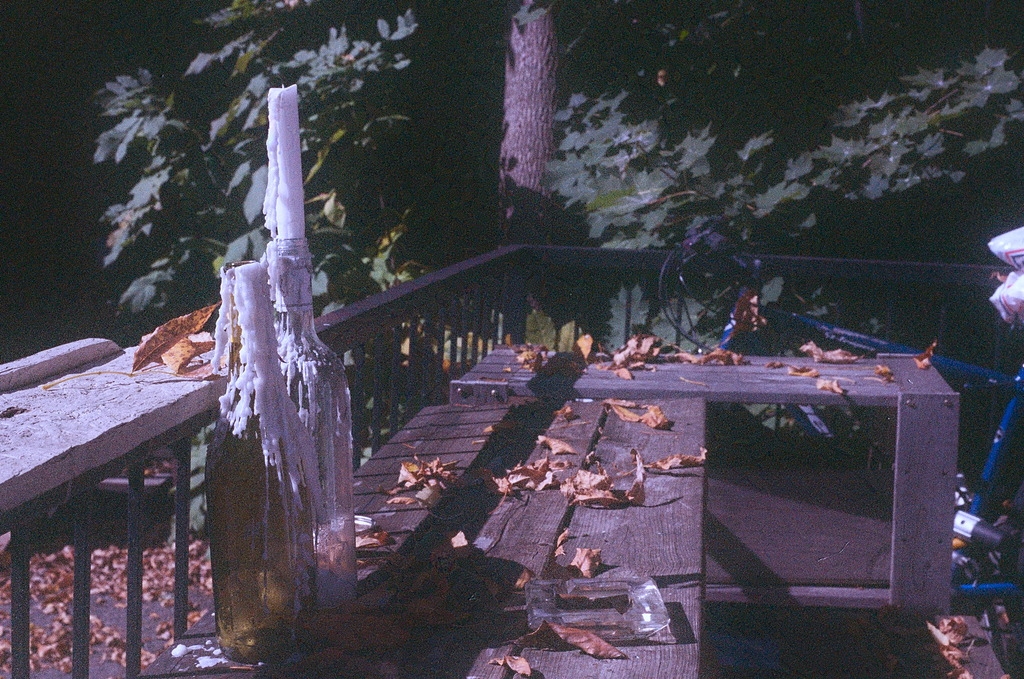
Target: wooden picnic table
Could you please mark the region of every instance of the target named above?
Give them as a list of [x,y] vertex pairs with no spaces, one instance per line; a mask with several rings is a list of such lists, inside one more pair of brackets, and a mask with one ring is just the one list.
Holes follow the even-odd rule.
[[[645,505],[612,510],[570,506],[558,489],[527,491],[503,497],[485,492],[471,470],[487,468],[498,474],[518,463],[535,461],[552,453],[536,439],[541,433],[569,443],[578,453],[559,457],[574,461],[573,473],[589,454],[613,475],[632,477],[634,447],[648,463],[674,453],[698,455],[703,441],[704,403],[699,397],[658,402],[674,425],[665,432],[610,416],[599,402],[572,402],[571,407],[577,417],[567,421],[553,413],[563,403],[515,396],[502,403],[426,407],[356,472],[357,513],[368,515],[397,541],[388,550],[414,553],[423,535],[462,531],[492,565],[514,579],[526,569],[539,577],[552,562],[566,567],[579,548],[601,549],[607,577],[628,572],[655,579],[672,621],[670,626],[645,642],[619,646],[628,656],[627,660],[596,659],[577,651],[549,651],[516,646],[515,639],[528,631],[522,592],[510,594],[499,609],[476,611],[468,621],[430,632],[403,653],[394,654],[402,677],[507,677],[513,675],[487,661],[507,655],[522,655],[546,677],[699,677],[703,560],[702,537],[704,475],[702,467],[648,476]],[[401,463],[413,459],[451,461],[467,482],[434,507],[386,504],[388,496],[380,490],[394,486]],[[163,677],[216,676],[217,665],[212,621],[206,618],[184,639],[177,656],[167,652],[145,671],[147,675]],[[558,537],[567,530],[563,554],[555,556]]]

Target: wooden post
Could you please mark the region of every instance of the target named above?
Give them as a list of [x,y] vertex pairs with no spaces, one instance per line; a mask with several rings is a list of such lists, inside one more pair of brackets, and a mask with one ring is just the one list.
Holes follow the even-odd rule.
[[931,381],[939,377],[933,368],[928,372],[904,367],[910,362],[904,360],[900,382],[902,387],[897,409],[897,422],[893,501],[892,552],[890,586],[892,603],[921,614],[940,614],[948,611],[950,599],[951,520],[955,486],[958,438],[959,395],[947,388],[938,393]]

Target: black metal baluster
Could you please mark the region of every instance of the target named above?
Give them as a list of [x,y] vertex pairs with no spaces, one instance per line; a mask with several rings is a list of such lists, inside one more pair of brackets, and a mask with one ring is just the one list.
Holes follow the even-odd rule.
[[631,336],[633,295],[633,289],[627,283],[626,288],[626,292],[624,320],[624,337],[623,344],[628,341]]
[[433,380],[432,369],[435,362],[432,341],[436,334],[436,319],[437,313],[428,311],[424,314],[420,347],[420,358],[418,362],[419,376],[419,408],[429,405],[430,386]]
[[26,525],[18,523],[12,527],[9,548],[11,556],[11,628],[12,652],[11,679],[28,679],[30,675],[30,608],[31,604],[30,593],[30,530]]
[[142,504],[144,485],[142,460],[131,462],[128,468],[127,545],[127,587],[126,626],[126,679],[133,679],[141,673],[142,629],[142,582],[143,576],[142,525]]
[[485,357],[489,354],[493,340],[494,327],[493,312],[493,288],[489,285],[484,287],[482,292],[480,316],[481,320],[480,327],[481,341],[479,358],[481,359]]
[[406,405],[405,422],[422,406],[419,397],[420,392],[421,368],[421,359],[419,346],[420,318],[415,315],[410,321],[408,330],[409,348],[406,387]]
[[353,365],[352,378],[350,385],[353,450],[353,464],[357,469],[361,463],[363,449],[366,445],[367,439],[365,429],[365,370],[366,344],[359,344],[352,348]]
[[470,362],[469,357],[470,353],[469,338],[471,331],[469,316],[469,301],[464,292],[459,298],[459,318],[461,345],[460,362],[460,375],[464,375],[470,369]]
[[437,351],[434,357],[434,373],[437,381],[432,385],[433,393],[432,403],[442,403],[446,401],[448,383],[446,378],[448,373],[445,369],[445,347],[447,332],[447,322],[448,314],[446,309],[442,306],[437,309],[437,319],[435,329],[435,340],[437,344]]
[[383,398],[384,369],[387,346],[385,334],[381,333],[374,338],[374,376],[372,389],[373,399],[371,414],[371,449],[374,453],[380,448],[383,408],[382,402]]
[[189,600],[189,542],[191,491],[191,439],[185,437],[171,445],[176,460],[175,475],[175,562],[173,631],[175,639],[180,638],[186,632],[188,624]]
[[450,312],[451,330],[449,336],[449,368],[448,375],[449,379],[457,379],[461,374],[458,370],[457,366],[458,354],[458,342],[462,331],[461,322],[461,301],[458,296],[452,300],[450,307],[451,313]]
[[401,369],[403,329],[402,324],[393,328],[392,335],[391,361],[390,368],[389,415],[388,421],[389,425],[389,438],[397,433],[399,425],[401,390]]
[[73,520],[73,536],[74,562],[72,622],[72,679],[89,679],[90,638],[91,548],[89,542],[89,530],[92,517],[92,497],[86,494],[78,504]]
[[472,342],[469,367],[474,366],[479,361],[481,349],[481,340],[483,320],[482,318],[483,310],[483,299],[482,286],[478,284],[474,286],[472,294],[472,325],[471,329],[472,337]]

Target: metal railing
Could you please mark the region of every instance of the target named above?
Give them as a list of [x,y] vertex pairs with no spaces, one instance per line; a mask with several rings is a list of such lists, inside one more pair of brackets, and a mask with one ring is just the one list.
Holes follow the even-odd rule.
[[[636,321],[635,287],[653,304],[658,272],[668,255],[665,251],[629,251],[548,246],[511,245],[428,274],[318,318],[319,336],[348,361],[357,459],[364,450],[375,451],[423,406],[446,402],[449,381],[462,375],[499,343],[523,341],[531,304],[544,307],[562,323],[572,321],[577,335],[585,331],[597,335],[608,329],[608,313],[600,311],[609,296],[625,288],[625,313],[618,336],[629,336]],[[988,367],[1005,370],[1008,356],[1017,362],[1024,351],[1006,351],[1006,338],[985,300],[995,284],[990,279],[1001,267],[767,256],[761,257],[765,276],[783,276],[791,284],[810,288],[826,280],[844,302],[833,305],[830,319],[839,324],[862,324],[869,318],[893,340],[917,346],[934,338],[956,355],[969,352],[972,363],[987,355]],[[169,446],[175,456],[175,536],[188,535],[190,488],[190,438],[216,415],[209,411],[101,468],[90,470],[66,484],[0,516],[0,533],[11,530],[12,679],[29,677],[29,560],[35,523],[55,506],[74,504],[74,554],[89,554],[90,491],[102,479],[126,468],[129,482],[126,520],[128,527],[126,674],[130,679],[140,674],[142,641],[142,505],[144,460],[157,448]],[[89,676],[89,559],[75,559],[73,606],[73,677]],[[188,606],[188,540],[176,540],[173,631],[176,639],[186,633]],[[963,331],[965,320],[974,325]]]

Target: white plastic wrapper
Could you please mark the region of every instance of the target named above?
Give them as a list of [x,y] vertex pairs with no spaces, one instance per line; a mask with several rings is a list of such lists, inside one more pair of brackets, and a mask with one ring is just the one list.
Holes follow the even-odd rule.
[[1024,270],[1024,226],[995,237],[988,244],[992,253],[1018,271]]
[[1001,284],[990,298],[991,302],[1005,322],[1014,323],[1024,321],[1024,277],[1016,272],[1010,272],[1006,281]]

